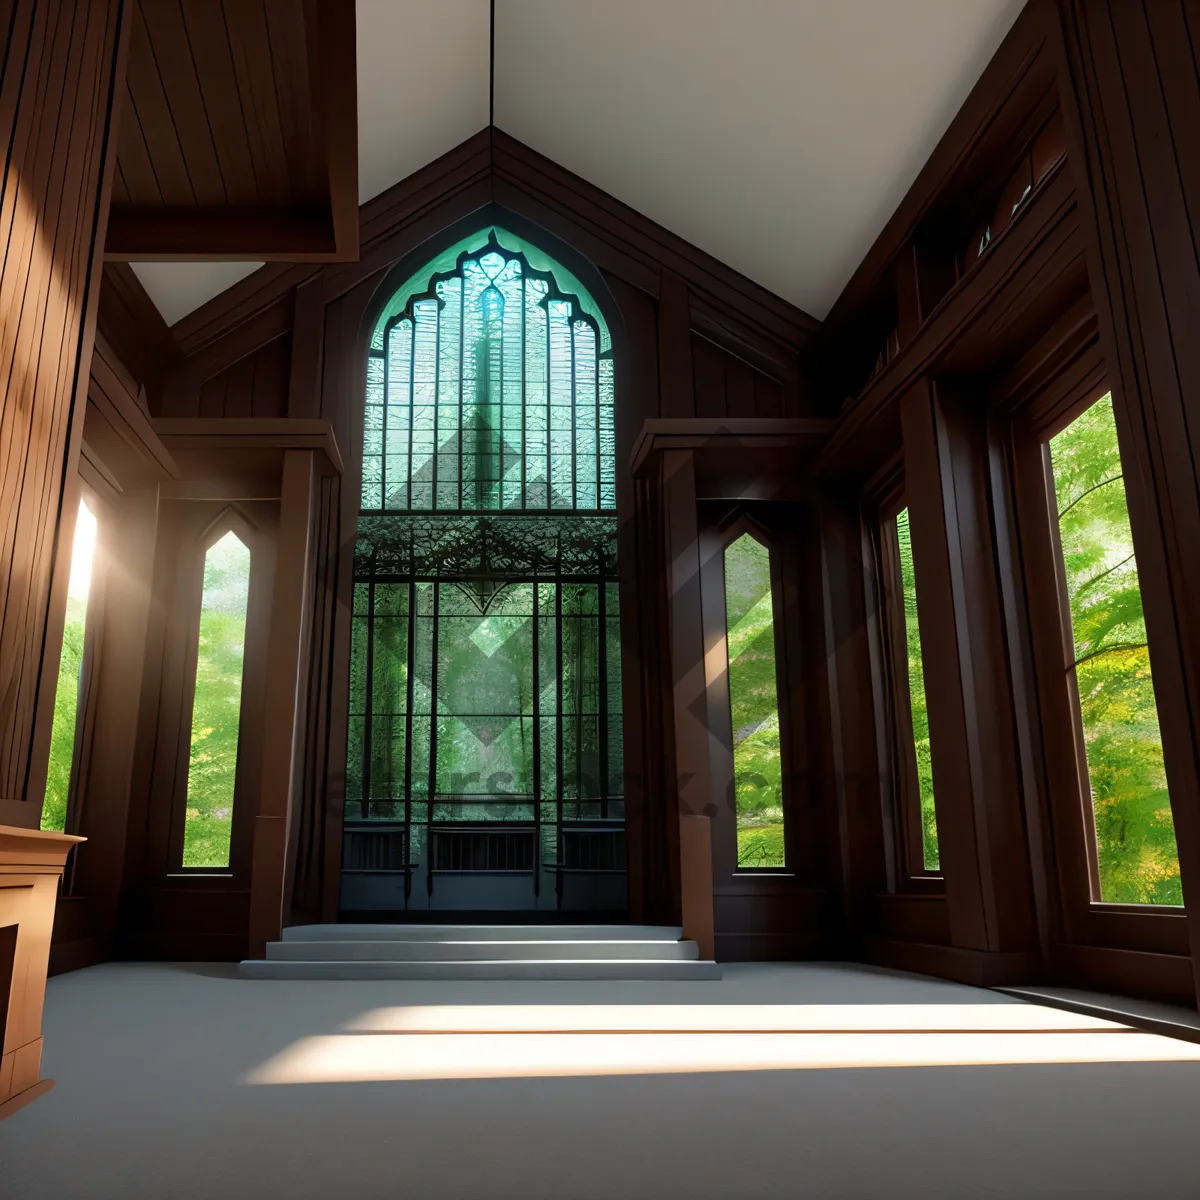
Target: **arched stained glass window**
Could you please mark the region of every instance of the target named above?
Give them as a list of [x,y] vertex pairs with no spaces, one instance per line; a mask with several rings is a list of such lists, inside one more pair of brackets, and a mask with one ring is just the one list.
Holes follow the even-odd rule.
[[609,332],[593,299],[570,273],[522,240],[492,227],[457,245],[411,278],[384,308],[369,346],[364,418],[362,498],[356,545],[342,907],[348,913],[405,908],[501,909],[623,907],[625,854],[615,496],[614,374]]
[[423,291],[410,290],[398,306],[390,304],[374,334],[368,363],[362,486],[363,511],[599,510],[615,508],[615,458],[613,362],[607,331],[594,305],[559,287],[555,273],[533,267],[524,251],[506,249],[493,229],[482,245],[461,251],[452,269],[431,274]]

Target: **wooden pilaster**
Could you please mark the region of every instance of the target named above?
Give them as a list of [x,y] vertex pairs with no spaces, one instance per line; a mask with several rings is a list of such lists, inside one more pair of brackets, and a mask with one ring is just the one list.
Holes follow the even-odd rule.
[[1005,659],[1005,642],[988,493],[987,415],[974,397],[953,394],[923,379],[906,396],[902,406],[906,491],[910,516],[931,739],[941,868],[944,874],[952,945],[987,952],[1031,952],[1035,938],[1028,850],[1024,834],[1013,728],[1011,682]]
[[268,646],[266,698],[262,743],[262,780],[253,841],[251,880],[249,952],[253,958],[264,958],[266,942],[278,939],[282,926],[286,888],[287,857],[296,781],[297,746],[306,710],[304,681],[309,609],[312,508],[316,490],[315,451],[289,449],[284,456],[275,575]]

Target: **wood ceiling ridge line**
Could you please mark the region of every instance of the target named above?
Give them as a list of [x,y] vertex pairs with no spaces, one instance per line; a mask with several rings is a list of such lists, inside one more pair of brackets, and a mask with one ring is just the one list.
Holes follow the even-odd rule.
[[[749,301],[774,312],[781,319],[813,335],[821,326],[821,322],[787,300],[602,189],[540,154],[515,138],[498,130],[502,143],[496,164],[497,174],[503,178],[514,178],[513,173],[504,169],[504,154],[508,153],[517,161],[544,177],[556,187],[603,211],[628,231],[627,237],[630,245],[636,245],[639,236],[658,250],[650,256],[657,265],[670,256],[686,263],[696,271],[720,280],[722,284],[745,295]],[[553,194],[548,188],[542,193],[548,197]]]
[[[990,251],[974,270],[956,285],[941,301],[908,344],[867,386],[838,417],[838,426],[818,464],[818,471],[828,471],[853,443],[917,378],[929,373],[938,359],[945,357],[984,316],[1006,289],[1026,272],[1037,251],[1058,235],[1062,247],[1080,239],[1078,221],[1070,225],[1070,217],[1078,211],[1073,183],[1063,171],[1054,174],[1055,188],[1043,190],[1044,197],[1059,193],[1056,205],[1025,206],[1019,217],[1037,212],[1043,215],[1042,223],[1014,220],[995,244],[996,256]],[[1042,280],[1048,287],[1052,280]]]
[[943,195],[1029,79],[1039,72],[1047,76],[1051,89],[1054,82],[1048,47],[1048,4],[1042,0],[1032,0],[1024,8],[881,231],[837,297],[824,322],[825,340],[835,339],[884,280],[904,246],[910,242],[920,224]]

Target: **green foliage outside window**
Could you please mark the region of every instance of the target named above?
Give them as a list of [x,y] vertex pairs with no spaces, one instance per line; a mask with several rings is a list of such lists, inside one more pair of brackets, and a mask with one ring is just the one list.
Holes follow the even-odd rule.
[[205,558],[187,790],[183,859],[184,867],[228,867],[236,775],[243,661],[250,564],[250,551],[231,530],[209,548]]
[[917,607],[916,586],[908,508],[897,515],[896,522],[902,590],[903,594],[908,688],[921,814],[923,865],[926,871],[940,870],[940,863],[935,810],[929,727]]
[[724,558],[729,692],[732,724],[738,867],[784,867],[785,855],[779,716],[769,550],[747,533],[726,549]]
[[68,598],[55,700],[46,788],[40,824],[43,830],[64,831],[72,781],[72,775],[92,564],[97,530],[97,521],[85,502],[81,502],[78,511],[68,587]]
[[1050,447],[1073,636],[1074,660],[1071,667],[1077,683],[1097,845],[1101,899],[1106,902],[1182,905],[1183,901],[1172,813],[1168,795],[1143,610],[1111,397],[1105,396],[1051,441]]

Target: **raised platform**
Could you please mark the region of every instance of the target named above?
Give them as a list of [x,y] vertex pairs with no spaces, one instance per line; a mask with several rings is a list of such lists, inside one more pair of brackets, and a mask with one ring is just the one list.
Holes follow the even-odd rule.
[[619,925],[527,925],[331,924],[285,928],[282,939],[267,946],[266,959],[242,962],[241,974],[254,979],[423,980],[676,980],[720,978],[720,969],[714,962],[701,960],[696,942],[683,939],[681,928]]

